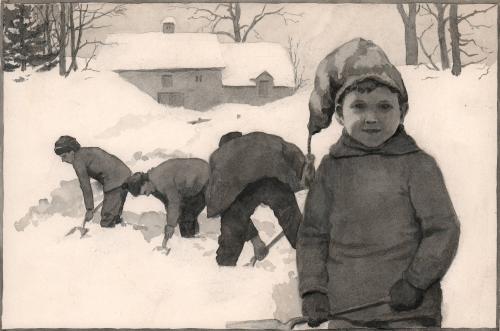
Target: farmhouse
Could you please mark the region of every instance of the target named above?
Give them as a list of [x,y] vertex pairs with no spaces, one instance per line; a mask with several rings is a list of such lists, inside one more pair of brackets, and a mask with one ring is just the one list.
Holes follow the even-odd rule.
[[280,44],[263,42],[255,43],[220,43],[216,35],[208,33],[175,33],[175,19],[167,17],[162,23],[161,32],[156,32],[137,34],[114,34],[107,37],[106,42],[109,46],[103,47],[96,59],[95,65],[102,70],[112,70],[160,103],[172,106],[180,106],[191,109],[204,110],[222,103],[244,103],[254,105],[259,105],[294,94],[293,67],[286,50]]

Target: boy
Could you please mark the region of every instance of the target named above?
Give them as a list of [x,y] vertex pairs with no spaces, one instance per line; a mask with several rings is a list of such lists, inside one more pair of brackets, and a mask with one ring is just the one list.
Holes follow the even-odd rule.
[[100,226],[109,228],[113,227],[117,224],[121,223],[121,215],[127,194],[126,190],[122,189],[122,185],[131,173],[130,169],[120,160],[116,156],[112,155],[97,147],[81,147],[75,138],[68,136],[62,136],[56,141],[54,150],[57,155],[61,157],[62,161],[73,165],[80,184],[83,195],[86,211],[85,218],[85,222],[90,221],[94,215],[94,204],[93,195],[90,178],[97,180],[103,187],[104,196],[102,208]]
[[207,191],[207,213],[210,218],[221,214],[221,234],[219,238],[219,246],[216,259],[218,264],[222,266],[235,266],[246,241],[252,241],[256,258],[261,261],[267,254],[267,250],[250,218],[256,209],[261,203],[267,205],[272,209],[288,240],[295,249],[297,231],[302,216],[293,193],[301,189],[301,179],[305,158],[298,147],[285,141],[280,137],[260,132],[255,132],[244,135],[240,132],[231,132],[221,137],[218,148],[210,157],[210,178]]
[[[311,117],[309,125],[310,132],[317,132],[329,124],[334,108],[337,121],[344,127],[341,138],[323,159],[317,171],[315,181],[307,197],[303,221],[299,231],[297,253],[300,293],[303,299],[302,306],[304,315],[309,317],[309,326],[317,326],[335,312],[389,297],[391,302],[340,316],[344,327],[361,327],[405,328],[441,326],[441,295],[440,281],[453,260],[458,245],[459,224],[439,168],[434,159],[419,148],[415,142],[404,130],[403,123],[408,107],[407,93],[400,74],[381,49],[370,41],[355,39],[341,46],[322,61],[318,68],[314,91],[310,99]],[[330,328],[336,327],[332,320]]]
[[167,242],[173,235],[178,223],[182,237],[190,238],[195,236],[199,231],[198,216],[205,207],[205,190],[208,180],[209,169],[206,161],[195,158],[180,158],[178,159],[170,159],[151,169],[146,173],[138,172],[132,175],[127,181],[125,186],[133,196],[144,195],[148,196],[152,194],[164,204],[167,214],[166,224],[164,230],[164,237],[162,247],[166,249]]

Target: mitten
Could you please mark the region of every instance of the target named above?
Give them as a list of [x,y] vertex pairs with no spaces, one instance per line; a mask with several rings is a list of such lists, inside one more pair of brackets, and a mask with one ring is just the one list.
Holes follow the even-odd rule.
[[390,296],[391,300],[389,304],[393,309],[397,311],[410,310],[417,308],[422,303],[424,291],[420,289],[415,287],[407,281],[402,279],[395,283],[392,287],[390,291]]
[[328,296],[326,294],[319,292],[311,292],[304,295],[302,301],[302,311],[304,316],[308,317],[308,325],[311,327],[317,327],[322,323],[328,320],[329,311],[330,309]]

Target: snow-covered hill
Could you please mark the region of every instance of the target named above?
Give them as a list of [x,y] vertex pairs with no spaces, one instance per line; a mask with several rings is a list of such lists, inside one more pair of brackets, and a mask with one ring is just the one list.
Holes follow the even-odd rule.
[[[266,260],[253,268],[244,266],[253,253],[246,245],[237,268],[219,268],[214,261],[220,220],[207,218],[204,211],[200,217],[202,236],[194,239],[182,239],[177,232],[169,244],[172,249],[167,257],[153,249],[161,243],[161,229],[165,215],[162,205],[154,199],[128,197],[123,218],[132,225],[105,230],[92,223],[88,238],[64,237],[69,228],[81,222],[83,211],[73,168],[63,163],[52,151],[54,141],[62,134],[74,135],[83,146],[99,146],[121,158],[135,171],[146,170],[168,158],[179,156],[192,156],[206,159],[216,147],[220,136],[229,131],[262,131],[279,135],[306,151],[309,88],[295,95],[260,107],[231,104],[222,105],[204,113],[178,108],[165,108],[113,73],[86,72],[73,73],[66,79],[59,78],[56,72],[28,74],[24,82],[15,82],[20,73],[5,73],[5,130],[4,173],[5,182],[3,327],[22,327],[198,327],[221,328],[230,320],[273,318],[287,319],[300,313],[296,284],[295,253],[284,239],[273,248]],[[410,110],[406,123],[407,130],[439,163],[461,222],[462,236],[457,257],[444,281],[444,327],[493,327],[495,323],[496,245],[496,65],[485,75],[487,68],[470,66],[458,79],[449,74],[408,67],[401,68],[410,96]],[[253,218],[267,242],[281,230],[269,208],[260,207]],[[336,122],[330,127],[313,138],[313,151],[319,161],[342,131]],[[196,125],[188,123],[201,117],[210,120]],[[301,206],[307,192],[301,192],[297,194]]]

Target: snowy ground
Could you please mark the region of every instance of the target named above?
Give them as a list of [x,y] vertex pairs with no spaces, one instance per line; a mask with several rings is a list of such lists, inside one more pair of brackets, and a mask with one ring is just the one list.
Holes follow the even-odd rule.
[[[74,135],[85,146],[99,146],[123,159],[134,171],[145,170],[172,156],[192,156],[207,159],[217,145],[220,134],[234,130],[248,132],[256,130],[277,134],[306,150],[309,89],[262,107],[243,105],[223,105],[202,113],[178,108],[166,109],[113,73],[82,72],[61,80],[55,72],[30,74],[24,82],[14,82],[19,73],[5,73],[5,129],[4,174],[5,185],[3,326],[7,328],[36,327],[198,327],[221,328],[230,320],[277,318],[285,320],[300,313],[296,285],[295,253],[284,239],[273,249],[268,258],[254,268],[244,266],[253,253],[247,244],[236,268],[219,268],[215,262],[219,219],[207,219],[204,211],[200,217],[202,237],[182,240],[178,233],[170,242],[171,252],[167,257],[153,249],[161,243],[160,235],[164,217],[163,206],[154,199],[128,197],[124,215],[126,222],[149,227],[128,226],[102,230],[97,224],[90,224],[89,238],[63,237],[67,230],[80,222],[83,211],[73,169],[52,153],[53,143],[62,134]],[[407,129],[422,147],[438,160],[461,222],[462,236],[457,257],[444,281],[444,327],[495,327],[496,257],[496,65],[484,76],[486,68],[470,67],[458,78],[424,69],[401,68],[410,96],[410,110],[406,123]],[[269,240],[281,230],[269,208],[260,207],[253,217],[265,240]],[[313,138],[313,151],[319,161],[340,134],[340,128],[336,123]],[[205,117],[211,121],[193,125],[186,122]],[[306,191],[297,195],[302,206]],[[101,196],[96,189],[96,201]]]

